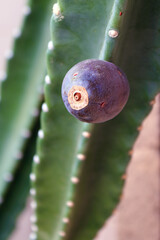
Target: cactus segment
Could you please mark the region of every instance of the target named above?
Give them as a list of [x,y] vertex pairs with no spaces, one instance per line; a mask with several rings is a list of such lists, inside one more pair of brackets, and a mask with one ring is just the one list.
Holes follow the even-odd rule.
[[33,130],[33,134],[32,136],[29,140],[27,144],[24,152],[24,156],[21,160],[19,165],[15,173],[14,179],[12,183],[11,183],[5,196],[2,203],[0,205],[0,239],[3,240],[9,239],[9,237],[15,227],[15,225],[17,218],[21,212],[24,208],[29,194],[30,182],[28,177],[30,172],[31,172],[32,160],[35,151],[36,145],[36,137],[37,127]]
[[50,8],[52,3],[48,0],[46,1],[40,0],[37,7],[37,1],[30,2],[30,7],[25,7],[25,17],[21,32],[21,34],[16,34],[16,37],[13,49],[13,54],[8,61],[6,80],[2,83],[2,93],[0,105],[0,197],[4,195],[6,188],[11,180],[10,176],[14,175],[14,171],[18,163],[17,159],[19,158],[24,144],[31,133],[30,130],[34,120],[34,118],[37,114],[37,108],[41,99],[40,98],[41,93],[40,92],[42,80],[45,73],[45,52],[46,46],[49,36],[49,29],[48,25]]
[[[131,149],[137,135],[136,130],[151,108],[149,103],[158,91],[160,86],[159,79],[159,56],[157,51],[152,50],[157,47],[160,40],[158,32],[160,15],[159,11],[160,3],[156,0],[154,5],[144,0],[140,1],[98,1],[64,1],[58,1],[59,7],[52,17],[51,26],[52,40],[49,45],[47,54],[48,70],[49,77],[46,77],[45,94],[45,102],[48,108],[48,112],[43,112],[41,116],[41,130],[39,136],[37,151],[39,162],[34,164],[32,179],[37,194],[35,198],[37,206],[35,213],[38,227],[37,240],[58,240],[64,237],[68,240],[89,240],[94,238],[97,231],[112,212],[119,200],[123,182],[122,177],[129,159],[128,151]],[[63,77],[72,66],[78,62],[90,58],[99,58],[108,61],[112,61],[126,73],[131,86],[131,92],[129,102],[120,115],[108,122],[94,125],[82,124],[68,114],[63,105],[60,94]],[[82,141],[83,135],[90,136],[88,140]],[[85,160],[82,165],[78,160]],[[59,16],[64,16],[60,20]]]
[[[82,132],[85,136],[89,136],[86,129],[91,126],[83,124],[69,116],[64,107],[60,94],[62,81],[64,76],[71,66],[78,62],[87,58],[98,58],[104,41],[106,27],[112,8],[113,2],[109,1],[103,1],[99,2],[95,1],[86,1],[82,3],[82,1],[58,1],[59,9],[58,11],[63,18],[59,22],[55,17],[55,11],[52,17],[51,22],[52,41],[49,42],[47,54],[48,70],[49,77],[46,77],[45,96],[45,102],[49,112],[43,112],[41,118],[41,124],[42,131],[39,131],[39,138],[38,142],[37,155],[39,159],[39,164],[34,163],[33,174],[31,177],[33,182],[33,186],[36,190],[37,194],[35,198],[37,205],[36,211],[38,231],[37,236],[38,239],[58,239],[64,234],[62,230],[62,224],[67,221],[66,213],[73,207],[72,196],[76,188],[75,182],[78,181],[78,177],[79,167],[83,165],[81,161],[85,159],[86,143],[82,144]],[[82,151],[79,152],[82,145]]]

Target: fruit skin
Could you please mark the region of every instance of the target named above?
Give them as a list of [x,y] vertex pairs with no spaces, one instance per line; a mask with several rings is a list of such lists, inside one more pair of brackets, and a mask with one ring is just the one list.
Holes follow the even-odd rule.
[[[129,84],[125,74],[123,73],[121,69],[114,64],[106,61],[93,59],[89,59],[78,63],[71,68],[67,73],[64,78],[62,85],[62,98],[67,109],[71,114],[81,121],[91,123],[98,123],[107,121],[113,118],[118,115],[125,105],[128,99],[129,95]],[[68,100],[68,96],[73,86],[81,86],[87,90],[88,96],[88,105],[78,110],[72,108]]]

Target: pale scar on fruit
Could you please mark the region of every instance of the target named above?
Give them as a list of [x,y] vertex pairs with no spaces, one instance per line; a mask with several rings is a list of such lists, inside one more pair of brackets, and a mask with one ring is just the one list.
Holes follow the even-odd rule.
[[81,86],[73,86],[70,90],[68,94],[68,101],[72,109],[77,110],[79,110],[87,106],[89,102],[88,94],[85,88]]

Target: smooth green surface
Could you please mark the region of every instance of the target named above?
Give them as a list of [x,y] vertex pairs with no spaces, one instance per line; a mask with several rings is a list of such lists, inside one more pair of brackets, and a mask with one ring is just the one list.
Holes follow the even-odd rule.
[[92,133],[92,137],[90,144],[86,153],[88,157],[83,167],[83,172],[81,178],[81,184],[78,186],[76,199],[77,203],[74,216],[72,220],[73,224],[70,229],[66,239],[71,240],[75,240],[90,239],[94,237],[97,229],[103,224],[105,219],[110,216],[112,212],[119,200],[123,183],[121,177],[125,171],[129,159],[128,152],[132,147],[138,133],[137,128],[142,122],[144,118],[148,114],[151,107],[149,103],[160,90],[160,79],[159,75],[160,69],[160,62],[159,47],[160,37],[159,33],[160,25],[160,2],[155,0],[154,5],[150,2],[142,1],[136,1],[128,1],[127,8],[124,14],[123,24],[121,26],[115,49],[111,60],[116,64],[121,67],[126,74],[129,80],[131,89],[129,101],[123,111],[114,119],[103,124],[96,124]]
[[[149,102],[159,90],[160,86],[159,75],[159,47],[160,37],[159,33],[160,17],[160,4],[157,0],[153,3],[142,0],[132,0],[126,1],[122,9],[122,1],[63,1],[59,1],[64,19],[55,23],[52,16],[51,29],[54,46],[54,51],[48,51],[48,70],[52,83],[45,87],[45,94],[47,103],[50,111],[42,114],[42,128],[44,132],[44,139],[38,140],[38,153],[41,163],[34,168],[36,175],[36,181],[34,185],[37,190],[37,215],[38,219],[37,224],[39,228],[38,236],[38,240],[55,240],[59,239],[58,233],[63,229],[68,233],[66,239],[71,240],[89,240],[93,239],[97,231],[103,224],[106,219],[112,212],[118,202],[123,183],[121,177],[124,172],[129,159],[128,152],[131,149],[137,135],[137,128],[148,113],[150,109]],[[131,89],[130,97],[127,105],[119,116],[114,119],[102,124],[93,125],[91,132],[92,136],[87,142],[85,146],[82,146],[81,134],[86,125],[78,121],[68,114],[63,105],[61,98],[61,86],[62,80],[68,69],[76,63],[87,58],[99,58],[111,61],[120,66],[127,76],[129,80]],[[81,165],[82,169],[80,181],[76,188],[71,184],[70,179],[77,163],[76,155],[80,150],[87,156],[86,161]],[[115,28],[119,31],[119,35],[117,39],[112,39],[107,36],[109,28]],[[70,216],[71,221],[68,228],[63,228],[62,219],[66,213]],[[66,207],[66,200],[74,200],[75,204],[72,214]],[[122,17],[117,13],[122,12]],[[78,168],[76,173],[79,173],[80,169]],[[70,193],[73,188],[73,194]]]
[[29,175],[31,171],[32,163],[33,156],[35,152],[36,143],[37,131],[37,126],[36,129],[34,129],[32,138],[28,142],[24,152],[24,156],[23,158],[20,162],[17,170],[15,174],[14,181],[11,183],[9,187],[6,195],[3,202],[0,206],[0,239],[3,240],[7,240],[11,234],[16,225],[16,222],[17,218],[21,212],[24,208],[26,203],[26,201],[29,195],[30,184]]
[[26,140],[24,136],[26,131],[30,129],[33,121],[33,117],[32,115],[40,100],[40,91],[42,80],[43,80],[46,68],[45,63],[45,51],[49,36],[49,29],[48,24],[49,20],[49,16],[52,10],[52,2],[48,0],[40,0],[37,5],[37,1],[30,1],[31,13],[25,18],[22,29],[22,34],[15,42],[13,51],[15,56],[8,62],[7,71],[7,78],[2,87],[2,99],[0,103],[0,196],[4,195],[8,183],[4,180],[6,173],[12,173],[15,169],[17,165],[17,155],[21,150]]
[[35,168],[36,178],[35,186],[37,190],[37,194],[36,198],[38,207],[37,208],[37,223],[39,230],[38,235],[38,239],[48,240],[57,239],[59,238],[59,232],[61,231],[62,221],[66,211],[66,201],[70,194],[69,193],[70,178],[73,170],[75,161],[77,161],[76,157],[78,144],[80,140],[83,123],[80,122],[72,117],[65,108],[61,98],[61,84],[65,74],[69,68],[78,62],[87,58],[97,58],[103,44],[106,26],[106,23],[109,17],[113,2],[109,2],[103,1],[99,2],[95,0],[88,1],[59,1],[61,8],[61,13],[65,18],[61,21],[54,21],[54,16],[52,16],[51,23],[51,30],[54,47],[54,51],[48,51],[48,70],[52,83],[45,87],[46,101],[50,112],[42,114],[42,128],[44,132],[44,139],[40,139],[38,142],[38,153],[41,163]]

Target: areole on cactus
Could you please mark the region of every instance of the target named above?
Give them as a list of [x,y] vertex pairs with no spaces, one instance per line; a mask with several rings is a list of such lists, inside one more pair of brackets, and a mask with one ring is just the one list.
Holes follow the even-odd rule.
[[[38,4],[35,0],[31,0],[22,31],[15,42],[14,55],[9,61],[7,71],[7,79],[2,86],[2,94],[0,110],[0,128],[2,139],[0,146],[1,161],[0,188],[0,195],[4,202],[1,207],[3,216],[6,202],[10,195],[10,189],[16,185],[16,181],[6,181],[4,176],[13,176],[16,172],[25,186],[26,177],[30,170],[29,165],[25,174],[20,174],[20,168],[16,171],[18,164],[17,155],[31,160],[34,151],[32,172],[30,174],[31,186],[30,193],[33,199],[31,203],[34,213],[31,217],[32,227],[31,239],[44,240],[58,240],[62,239],[73,240],[89,240],[94,238],[97,232],[118,204],[123,184],[122,176],[125,170],[130,157],[128,153],[132,147],[137,135],[137,128],[152,107],[148,104],[160,90],[158,65],[160,59],[157,51],[152,51],[159,45],[159,20],[160,14],[159,10],[160,4],[157,0],[153,4],[144,0],[116,0],[112,1],[106,0],[99,1],[95,0],[69,0],[49,1],[40,0]],[[111,86],[109,96],[116,97],[115,104],[110,104],[116,108],[119,103],[118,99],[121,98],[121,103],[111,116],[105,116],[105,123],[98,108],[94,109],[88,104],[92,103],[87,85],[82,85],[79,76],[79,68],[73,72],[73,79],[79,79],[78,85],[73,85],[69,81],[69,87],[64,83],[62,90],[63,95],[66,90],[70,93],[64,101],[68,108],[73,107],[74,113],[81,108],[74,105],[81,99],[83,92],[85,101],[80,107],[84,109],[89,106],[89,113],[97,115],[95,120],[86,121],[92,123],[84,123],[71,116],[66,110],[61,97],[61,88],[63,79],[67,77],[74,65],[87,59],[97,59],[96,61],[103,63],[109,62],[113,72],[118,80],[125,82],[124,89],[119,88],[113,89],[115,84]],[[29,139],[29,130],[39,125],[32,116],[37,115],[40,102],[42,102],[40,118],[40,127],[37,135]],[[45,53],[48,41],[47,58],[47,73],[44,86],[44,100],[41,93],[36,90],[43,84],[41,80],[45,72]],[[110,99],[103,91],[102,96],[96,95],[94,101],[100,103],[98,107],[105,109],[106,102]],[[129,87],[125,76],[122,71],[126,74],[130,84],[130,96],[128,102],[122,112],[118,115],[127,101],[129,93]],[[53,11],[50,24],[51,41],[48,29],[51,11]],[[7,239],[9,233],[5,233],[1,239]],[[75,97],[75,103],[68,96]],[[98,117],[102,123],[96,124]],[[14,213],[14,204],[13,203],[11,209]],[[107,88],[107,84],[99,89]],[[27,161],[22,161],[24,167]],[[10,151],[5,148],[6,143]],[[37,140],[36,151],[34,146]],[[25,192],[23,200],[27,197]],[[16,215],[21,209],[17,209]],[[98,80],[94,79],[94,84]]]

